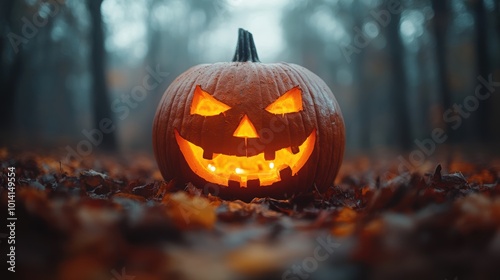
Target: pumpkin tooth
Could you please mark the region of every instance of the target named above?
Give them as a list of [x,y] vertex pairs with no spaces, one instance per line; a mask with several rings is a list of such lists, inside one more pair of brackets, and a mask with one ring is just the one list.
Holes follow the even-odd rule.
[[292,171],[290,166],[287,166],[287,167],[281,170],[280,171],[280,179],[283,180],[287,180],[292,177]]
[[204,150],[203,153],[203,158],[206,159],[210,160],[213,159],[214,153],[210,152],[211,151]]
[[257,177],[257,179],[252,179],[247,181],[247,188],[255,188],[260,187],[260,181]]
[[267,161],[271,160],[275,160],[276,156],[275,151],[265,151],[264,156],[265,160]]
[[299,153],[300,150],[298,146],[292,146],[291,149],[292,153],[295,154]]
[[231,188],[240,188],[240,182],[233,180],[229,180],[228,183],[228,187]]

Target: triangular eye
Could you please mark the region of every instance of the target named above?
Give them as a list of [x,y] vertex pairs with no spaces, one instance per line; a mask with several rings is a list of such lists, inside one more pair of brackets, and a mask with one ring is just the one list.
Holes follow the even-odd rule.
[[202,89],[200,85],[197,85],[194,93],[190,109],[190,114],[195,114],[203,116],[215,116],[220,114],[230,109],[231,107],[217,100],[212,96],[208,93]]
[[284,114],[302,111],[303,110],[302,99],[302,91],[298,85],[284,94],[272,103],[265,108],[268,112],[278,115],[279,114]]

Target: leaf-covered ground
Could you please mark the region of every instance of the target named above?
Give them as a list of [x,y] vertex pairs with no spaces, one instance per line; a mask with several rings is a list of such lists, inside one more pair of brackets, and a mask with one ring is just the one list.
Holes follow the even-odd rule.
[[[80,162],[61,163],[61,157],[30,154],[13,154],[5,149],[0,149],[0,208],[2,220],[6,220],[8,196],[6,167],[16,166],[16,279],[48,279],[98,279],[212,279],[216,280],[235,279],[498,279],[500,269],[500,160],[490,160],[472,164],[459,158],[426,163],[416,172],[398,172],[396,164],[378,159],[359,158],[346,160],[335,184],[324,194],[313,193],[286,200],[260,198],[248,203],[240,201],[226,201],[201,192],[190,184],[183,190],[175,190],[172,183],[162,181],[153,159],[143,155],[125,158],[97,154]],[[0,262],[6,263],[7,242],[2,239]]]

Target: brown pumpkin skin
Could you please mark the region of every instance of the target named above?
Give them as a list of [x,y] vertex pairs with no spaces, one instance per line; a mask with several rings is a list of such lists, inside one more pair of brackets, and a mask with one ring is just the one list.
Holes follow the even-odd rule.
[[[344,122],[338,105],[333,94],[325,83],[317,76],[308,70],[295,64],[281,63],[266,64],[257,62],[247,61],[198,65],[191,68],[175,79],[165,92],[158,107],[153,126],[153,147],[158,166],[165,180],[175,179],[180,184],[191,182],[197,186],[224,198],[248,200],[257,197],[287,198],[295,194],[309,192],[316,188],[320,191],[326,190],[333,182],[340,167],[343,155],[345,142]],[[217,186],[198,175],[191,169],[181,151],[175,135],[176,131],[181,137],[211,153],[227,155],[248,156],[263,153],[271,154],[283,148],[300,146],[310,134],[315,134],[314,148],[306,162],[295,175],[291,175],[289,170],[282,170],[280,180],[269,185],[262,186],[248,182],[247,187],[241,187],[233,182]],[[191,114],[191,103],[197,86],[230,107],[226,112],[213,116],[204,116]],[[265,108],[291,89],[298,86],[302,91],[302,111],[283,114],[275,114],[268,112]],[[233,136],[240,122],[246,114],[261,138],[255,139],[246,139]]]

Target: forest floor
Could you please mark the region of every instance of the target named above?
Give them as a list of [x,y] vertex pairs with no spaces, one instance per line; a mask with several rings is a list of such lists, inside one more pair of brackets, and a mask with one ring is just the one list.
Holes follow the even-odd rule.
[[[360,157],[345,160],[335,184],[326,193],[302,195],[286,200],[259,198],[249,202],[221,200],[217,197],[203,194],[190,184],[183,190],[174,190],[171,183],[163,181],[152,158],[142,155],[120,160],[110,155],[96,155],[81,162],[60,163],[60,157],[26,153],[14,154],[5,149],[0,149],[0,217],[5,222],[9,199],[7,167],[15,167],[16,187],[15,211],[16,223],[15,231],[16,279],[110,280],[194,279],[498,279],[500,252],[500,160],[467,161],[460,157],[439,161],[428,161],[415,172],[398,172],[398,165],[385,160]],[[1,229],[1,261],[4,266],[7,261],[7,229]],[[1,275],[11,274],[2,266]]]

